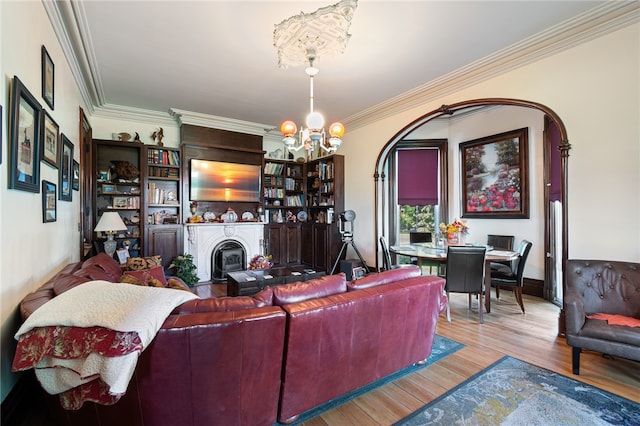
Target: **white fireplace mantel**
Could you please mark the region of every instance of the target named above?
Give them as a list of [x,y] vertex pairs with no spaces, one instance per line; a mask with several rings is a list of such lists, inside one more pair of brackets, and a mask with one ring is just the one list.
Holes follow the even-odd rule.
[[214,248],[221,242],[229,240],[236,241],[244,247],[247,255],[247,262],[256,255],[261,254],[263,246],[264,223],[260,222],[236,222],[232,223],[194,223],[186,224],[187,230],[184,243],[185,251],[193,256],[200,282],[204,281],[208,281],[212,279],[212,256]]

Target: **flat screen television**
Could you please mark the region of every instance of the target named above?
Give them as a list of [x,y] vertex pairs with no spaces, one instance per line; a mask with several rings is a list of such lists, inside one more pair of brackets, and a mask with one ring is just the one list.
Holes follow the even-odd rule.
[[261,170],[261,165],[244,164],[196,159],[190,159],[190,200],[197,201],[255,202],[260,202]]

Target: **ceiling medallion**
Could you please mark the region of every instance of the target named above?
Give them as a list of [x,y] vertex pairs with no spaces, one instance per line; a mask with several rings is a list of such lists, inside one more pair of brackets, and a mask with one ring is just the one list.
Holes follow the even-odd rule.
[[308,51],[313,50],[316,56],[326,58],[343,53],[350,36],[348,32],[354,12],[357,6],[357,0],[344,0],[333,5],[321,8],[311,13],[301,13],[286,19],[275,26],[273,41],[278,53],[278,64],[280,68],[285,68],[307,64],[309,60]]

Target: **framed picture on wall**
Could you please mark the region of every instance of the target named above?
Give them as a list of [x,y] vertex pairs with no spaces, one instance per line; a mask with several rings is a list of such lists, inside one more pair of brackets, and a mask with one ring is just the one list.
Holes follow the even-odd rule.
[[41,106],[16,75],[14,76],[11,89],[11,110],[10,119],[11,125],[9,179],[9,189],[15,189],[36,193],[40,192],[40,167],[39,163],[40,115]]
[[54,222],[56,221],[57,210],[56,207],[57,202],[56,197],[56,184],[45,180],[42,180],[42,201],[43,223]]
[[74,160],[73,161],[73,166],[72,185],[72,189],[76,191],[80,190],[79,189],[79,182],[80,166],[78,162]]
[[61,134],[62,148],[59,171],[59,199],[63,201],[72,201],[72,184],[73,162],[73,153],[74,147],[71,141],[63,134]]
[[494,218],[498,219],[521,218],[529,218],[528,157],[528,128],[522,128],[466,142],[460,144],[462,184],[462,218]]
[[41,160],[53,167],[58,169],[60,147],[59,140],[59,127],[58,125],[47,112],[44,108],[42,111],[41,124]]
[[42,59],[41,58],[42,66],[41,64],[42,72],[41,78],[42,80],[42,96],[45,101],[49,107],[53,110],[54,108],[54,92],[55,74],[54,64],[51,58],[44,45],[43,45],[41,49],[41,53]]

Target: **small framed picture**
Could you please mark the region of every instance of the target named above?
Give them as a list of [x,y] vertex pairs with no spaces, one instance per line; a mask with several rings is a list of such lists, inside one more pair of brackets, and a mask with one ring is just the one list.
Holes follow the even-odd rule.
[[43,219],[43,223],[54,222],[56,221],[56,184],[42,179],[42,203]]
[[98,174],[98,180],[101,181],[110,181],[110,172],[107,170],[100,170]]
[[66,201],[72,201],[72,180],[74,147],[71,141],[63,134],[61,134],[62,145],[61,146],[61,163],[59,169],[59,200]]
[[78,191],[79,191],[79,183],[80,167],[79,163],[75,160],[73,160],[73,164],[72,185],[72,189]]
[[41,126],[41,159],[54,168],[58,168],[60,152],[59,135],[59,126],[52,118],[45,109],[42,109]]
[[352,275],[354,280],[356,280],[362,278],[366,275],[365,269],[362,267],[356,267],[352,269]]
[[54,86],[55,82],[54,75],[55,70],[54,68],[54,64],[51,58],[44,45],[43,45],[41,49],[42,63],[42,94],[43,98],[49,107],[53,110],[54,108]]
[[122,248],[117,250],[117,254],[118,258],[120,264],[126,264],[127,260],[130,256],[129,250],[126,248]]
[[116,192],[116,186],[112,184],[102,184],[101,187],[102,194],[112,194]]
[[124,209],[129,207],[129,197],[123,197],[115,196],[117,197],[113,197],[113,207],[116,208]]

